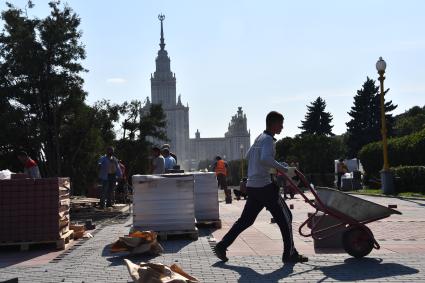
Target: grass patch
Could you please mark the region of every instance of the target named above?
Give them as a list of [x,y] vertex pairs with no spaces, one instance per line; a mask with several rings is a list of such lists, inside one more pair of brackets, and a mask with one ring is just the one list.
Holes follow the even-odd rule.
[[[379,189],[375,189],[363,188],[365,189],[354,191],[350,191],[368,195],[383,195],[382,191]],[[397,194],[394,196],[405,197],[410,197],[425,198],[425,195],[420,193],[408,192],[404,192],[402,193]]]

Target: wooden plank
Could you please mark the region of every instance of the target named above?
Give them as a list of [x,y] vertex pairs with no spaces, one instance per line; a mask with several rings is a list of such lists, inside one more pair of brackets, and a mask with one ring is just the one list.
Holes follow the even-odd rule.
[[69,230],[68,232],[61,236],[61,239],[56,241],[56,245],[57,249],[61,249],[62,250],[66,248],[66,245],[72,242],[74,236],[74,232],[73,230]]
[[0,246],[19,246],[21,251],[26,251],[28,250],[30,245],[39,244],[48,244],[55,243],[57,248],[58,249],[62,249],[63,251],[67,245],[68,244],[72,242],[74,233],[71,229],[69,231],[62,235],[61,235],[59,239],[51,240],[36,241],[16,242],[2,242],[1,241]]
[[158,236],[160,239],[161,240],[167,240],[169,236],[180,235],[184,236],[188,236],[192,239],[194,240],[198,240],[199,236],[199,232],[196,226],[194,230],[179,230],[161,231],[157,231]]
[[222,223],[220,219],[216,220],[197,220],[197,221],[196,225],[199,227],[208,226],[212,227],[211,226],[217,229],[221,229],[222,227]]
[[100,199],[96,198],[71,198],[71,204],[93,204],[99,203]]

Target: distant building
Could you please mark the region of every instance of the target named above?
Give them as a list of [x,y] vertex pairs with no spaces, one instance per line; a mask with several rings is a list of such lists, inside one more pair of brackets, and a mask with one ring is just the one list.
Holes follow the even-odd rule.
[[242,107],[238,107],[237,114],[233,116],[230,123],[229,122],[228,130],[223,137],[209,138],[201,138],[199,130],[196,131],[194,139],[190,139],[191,158],[198,161],[203,160],[212,160],[217,154],[228,160],[234,160],[239,159],[243,156],[250,145],[250,133],[247,129],[247,121],[246,114],[243,114]]
[[[201,138],[199,130],[195,133],[195,139],[189,139],[189,106],[182,104],[180,94],[176,102],[176,78],[170,67],[170,59],[165,48],[163,28],[163,21],[165,17],[159,14],[159,19],[161,23],[161,28],[160,49],[156,58],[156,69],[153,75],[151,73],[151,101],[148,97],[141,113],[147,113],[151,103],[156,104],[161,104],[167,119],[166,132],[171,149],[177,156],[179,165],[186,170],[191,169],[197,169],[197,164],[202,160],[213,160],[215,156],[219,155],[228,160],[240,159],[242,155],[250,147],[250,133],[247,129],[247,121],[246,114],[243,113],[242,107],[238,107],[237,114],[233,116],[228,126],[228,130],[223,137],[211,138]],[[150,140],[154,143],[158,144],[165,143],[164,141]]]

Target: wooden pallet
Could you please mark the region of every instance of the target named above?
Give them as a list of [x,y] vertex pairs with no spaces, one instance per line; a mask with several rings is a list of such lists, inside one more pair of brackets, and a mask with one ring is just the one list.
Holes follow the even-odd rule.
[[30,245],[41,244],[48,244],[55,243],[57,249],[61,250],[65,249],[68,244],[72,242],[74,235],[73,236],[74,232],[70,230],[64,234],[59,238],[61,239],[53,240],[34,241],[16,242],[2,242],[1,241],[0,246],[19,246],[21,251],[26,251],[28,250]]
[[199,236],[199,232],[196,226],[194,230],[179,230],[163,231],[159,231],[157,232],[158,236],[159,239],[164,241],[168,239],[169,236],[180,235],[187,236],[194,240],[198,240]]
[[209,227],[213,227],[217,229],[221,229],[222,227],[222,223],[220,219],[216,220],[197,220],[197,224],[196,222],[197,227],[203,227],[207,226]]
[[79,197],[77,198],[72,198],[70,199],[71,205],[73,205],[90,206],[95,205],[99,203],[100,199],[96,198],[91,198]]

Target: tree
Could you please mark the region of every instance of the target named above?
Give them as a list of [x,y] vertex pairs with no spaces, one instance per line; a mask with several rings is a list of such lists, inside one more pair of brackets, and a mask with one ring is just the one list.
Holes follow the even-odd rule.
[[[357,94],[354,98],[354,104],[348,114],[353,118],[348,122],[346,122],[348,138],[347,136],[348,157],[351,158],[356,157],[360,149],[367,144],[376,141],[381,140],[381,111],[379,87],[375,85],[375,81],[368,77],[361,89],[357,91]],[[392,104],[392,101],[387,101],[384,106],[386,119],[387,135],[390,137],[393,133],[394,117],[389,112],[393,111],[398,106]],[[388,94],[389,88],[383,93]]]
[[276,160],[280,161],[284,161],[288,163],[292,162],[292,161],[296,162],[298,160],[289,160],[292,159],[297,159],[292,156],[291,155],[294,144],[294,139],[290,137],[286,137],[281,139],[276,142],[276,157],[275,155]]
[[73,185],[73,193],[78,194],[84,193],[87,187],[96,183],[98,174],[98,169],[97,162],[99,158],[105,151],[106,147],[114,144],[115,140],[115,134],[113,130],[113,124],[119,120],[118,105],[112,104],[108,101],[104,100],[94,104],[94,106],[81,105],[73,114],[68,117],[62,128],[60,141],[62,149],[63,166],[62,170],[65,175],[71,177]]
[[414,106],[400,115],[395,116],[395,121],[394,134],[399,137],[412,134],[416,132],[420,131],[425,128],[425,107]]
[[166,117],[160,104],[151,104],[147,107],[147,112],[143,113],[142,110],[142,102],[135,100],[129,103],[125,101],[121,106],[120,113],[122,114],[124,120],[122,124],[123,132],[123,137],[116,142],[118,156],[122,159],[127,168],[128,175],[136,174],[149,173],[149,163],[150,151],[152,144],[151,140],[157,139],[164,140],[168,140],[165,133]]
[[278,141],[276,144],[276,155],[278,159],[289,163],[298,161],[301,171],[305,173],[315,185],[322,185],[331,186],[334,178],[334,161],[342,155],[342,139],[339,137],[330,137],[323,135],[313,135],[306,134],[302,135],[298,135],[293,138],[287,137]]
[[[164,128],[166,124],[164,112],[159,104],[147,107],[146,115],[141,116],[141,103],[137,101],[121,105],[113,104],[106,100],[100,101],[91,106],[85,103],[86,93],[83,89],[83,80],[79,75],[86,71],[80,63],[85,57],[84,47],[80,41],[81,33],[78,29],[80,22],[79,17],[66,5],[62,6],[59,1],[53,1],[49,3],[51,14],[43,19],[29,18],[25,12],[9,3],[1,15],[5,27],[0,34],[0,126],[3,132],[0,136],[0,166],[18,171],[23,169],[16,159],[16,150],[25,150],[38,161],[43,177],[66,176],[71,177],[74,195],[81,193],[97,179],[97,161],[108,145],[115,145],[119,149],[118,156],[128,162],[127,167],[129,173],[147,173],[150,142],[149,137],[167,140]],[[123,137],[117,141],[114,126],[120,120],[120,115],[124,116]],[[34,5],[29,1],[27,6],[30,10]]]
[[[81,20],[66,4],[61,10],[59,1],[53,1],[49,3],[51,10],[50,15],[43,19],[31,19],[21,10],[8,3],[8,9],[2,12],[2,19],[4,23],[4,29],[0,35],[0,92],[7,97],[2,100],[3,106],[9,109],[9,115],[17,115],[21,117],[22,128],[18,128],[23,139],[17,146],[21,146],[30,151],[42,162],[42,168],[45,176],[62,176],[63,158],[63,148],[60,141],[65,124],[77,109],[81,108],[87,95],[82,88],[83,80],[79,73],[86,71],[79,62],[85,58],[84,46],[80,43],[81,33],[78,29]],[[28,8],[32,8],[33,4],[29,2]]]
[[302,170],[307,173],[333,173],[334,160],[340,157],[342,153],[341,138],[329,137],[322,135],[298,135],[293,138],[288,137],[280,140],[276,143],[276,155],[279,159],[288,163],[295,162],[299,162]]
[[311,106],[307,106],[308,111],[305,117],[305,121],[301,121],[303,125],[299,128],[303,130],[302,135],[308,134],[310,135],[314,135],[335,136],[332,132],[333,126],[330,124],[332,120],[332,116],[329,112],[325,112],[326,102],[319,96],[315,101],[311,103]]

